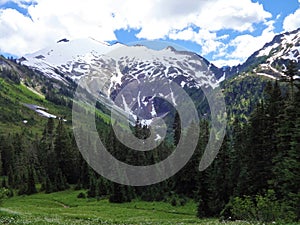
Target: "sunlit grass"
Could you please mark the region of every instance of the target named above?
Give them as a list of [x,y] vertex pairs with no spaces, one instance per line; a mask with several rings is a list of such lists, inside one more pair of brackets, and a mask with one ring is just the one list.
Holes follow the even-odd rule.
[[[190,200],[183,206],[172,206],[166,202],[147,202],[135,200],[129,203],[115,204],[111,203],[105,198],[98,201],[95,199],[80,199],[76,197],[81,191],[68,190],[68,191],[46,194],[41,193],[29,196],[19,196],[8,199],[6,199],[0,211],[0,224],[38,224],[36,225],[48,224],[70,225],[77,224],[125,224],[154,225],[199,224],[205,224],[212,225],[225,223],[215,219],[203,219],[201,220],[196,217],[196,203]],[[251,224],[247,222],[239,221],[241,222],[228,222],[227,224]]]

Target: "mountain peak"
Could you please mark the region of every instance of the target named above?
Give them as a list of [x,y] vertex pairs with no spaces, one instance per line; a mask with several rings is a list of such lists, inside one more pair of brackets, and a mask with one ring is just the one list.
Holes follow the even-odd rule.
[[169,46],[164,49],[169,50],[174,52],[177,51],[173,46]]

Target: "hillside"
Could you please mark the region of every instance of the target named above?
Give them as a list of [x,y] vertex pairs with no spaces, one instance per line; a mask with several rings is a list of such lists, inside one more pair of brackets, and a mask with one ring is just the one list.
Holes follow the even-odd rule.
[[[46,99],[44,94],[40,91],[42,87],[46,86],[45,80],[36,76],[32,71],[7,60],[1,57],[0,62],[0,112],[1,110],[0,119],[0,130],[2,134],[10,132],[18,132],[24,129],[30,130],[34,133],[38,131],[41,132],[43,126],[46,122],[49,115],[53,115],[59,117],[63,117],[70,121],[70,109],[65,105],[56,105]],[[25,106],[26,104],[30,104],[38,106],[45,109],[38,112]],[[50,114],[48,115],[46,111]]]

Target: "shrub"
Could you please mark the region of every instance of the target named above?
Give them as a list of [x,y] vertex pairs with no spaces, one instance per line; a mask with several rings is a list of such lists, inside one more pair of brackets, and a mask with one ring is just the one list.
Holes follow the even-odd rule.
[[77,198],[86,198],[86,194],[82,192],[80,192],[77,196]]
[[232,214],[235,219],[251,221],[256,220],[256,211],[254,203],[251,198],[252,197],[246,196],[243,198],[237,197],[233,199],[231,211]]
[[186,197],[181,197],[179,201],[179,204],[182,206],[186,205],[186,204],[188,200]]
[[274,221],[280,217],[280,213],[281,209],[280,210],[280,205],[276,198],[275,193],[273,190],[268,190],[268,192],[263,196],[260,195],[256,196],[256,201],[257,219],[260,221],[269,222]]
[[173,206],[177,206],[177,200],[174,196],[171,201],[171,205]]
[[291,222],[296,220],[296,215],[293,209],[295,207],[291,207],[289,202],[283,201],[278,201],[275,192],[272,190],[268,190],[265,195],[257,195],[256,197],[244,196],[243,198],[237,197],[230,201],[227,205],[223,211],[226,209],[230,209],[231,214],[234,219],[252,221],[268,222],[266,223],[277,221],[287,221]]
[[0,205],[2,205],[3,201],[8,195],[8,190],[5,188],[0,188]]

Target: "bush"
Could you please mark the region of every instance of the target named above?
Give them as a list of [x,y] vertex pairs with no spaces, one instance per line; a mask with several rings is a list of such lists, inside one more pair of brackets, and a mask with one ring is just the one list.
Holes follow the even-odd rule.
[[179,202],[180,206],[182,206],[186,205],[186,204],[188,200],[186,197],[181,197],[183,198],[180,198]]
[[256,196],[257,219],[260,221],[269,222],[274,221],[280,217],[280,213],[281,209],[280,205],[276,198],[275,193],[273,190],[269,190],[266,194],[265,196],[259,196],[261,195]]
[[231,211],[232,214],[235,219],[251,221],[256,220],[256,211],[255,206],[253,201],[250,196],[246,196],[243,198],[237,197],[233,199]]
[[86,194],[82,192],[80,192],[77,196],[77,198],[86,198]]
[[268,190],[265,195],[257,195],[254,199],[249,196],[244,196],[243,198],[237,197],[230,201],[225,208],[230,209],[231,214],[233,218],[239,220],[254,221],[267,222],[267,223],[275,221],[296,221],[296,216],[293,210],[294,207],[290,207],[288,202],[281,202],[277,200],[274,190]]
[[2,205],[4,199],[7,198],[8,194],[8,190],[5,188],[0,188],[0,205]]
[[177,201],[175,197],[173,199],[172,197],[171,204],[173,206],[177,206]]

